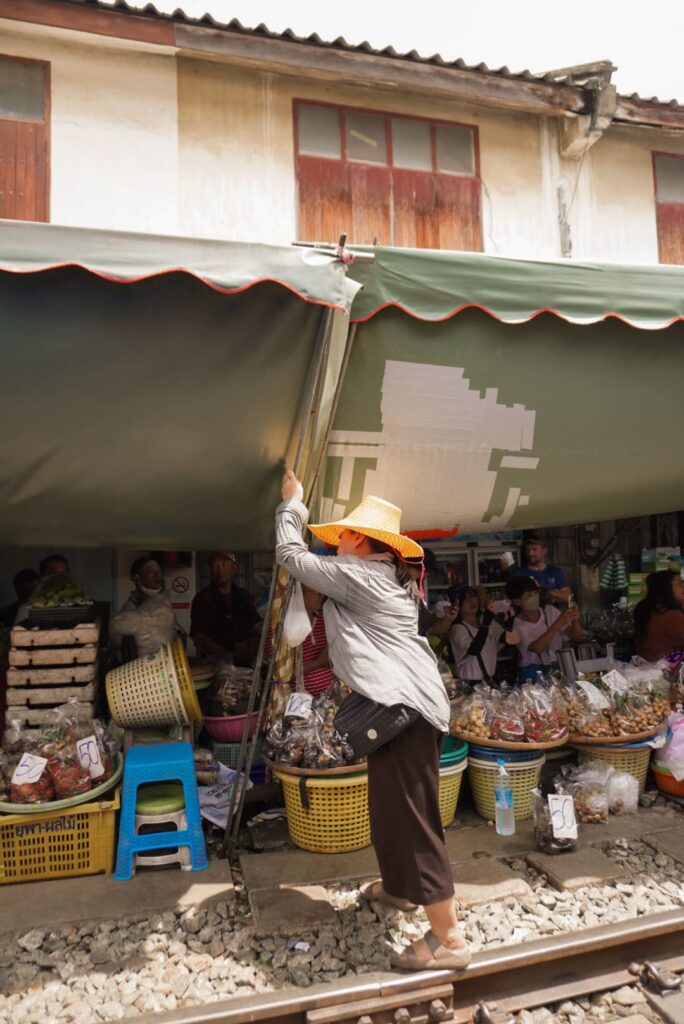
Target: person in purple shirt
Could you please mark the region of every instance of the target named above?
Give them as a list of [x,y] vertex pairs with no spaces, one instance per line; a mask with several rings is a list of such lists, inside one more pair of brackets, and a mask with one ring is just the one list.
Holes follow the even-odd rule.
[[548,550],[543,540],[537,536],[527,537],[523,545],[523,564],[518,568],[512,570],[509,578],[520,577],[530,577],[538,583],[541,589],[548,592],[553,603],[568,604],[572,596],[571,589],[568,584],[563,570],[546,562]]

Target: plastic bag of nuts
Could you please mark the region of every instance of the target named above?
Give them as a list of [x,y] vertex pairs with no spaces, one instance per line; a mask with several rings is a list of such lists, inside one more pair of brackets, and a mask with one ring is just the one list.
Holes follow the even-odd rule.
[[599,824],[608,822],[609,805],[608,796],[605,790],[593,785],[587,785],[574,787],[575,814],[578,820],[583,823],[590,824]]
[[576,766],[565,766],[562,770],[562,777],[558,777],[555,781],[556,788],[563,787],[562,791],[571,793],[574,798],[576,819],[584,824],[599,824],[607,822],[609,813],[608,777],[613,770],[611,766],[598,762],[590,762],[589,764]]

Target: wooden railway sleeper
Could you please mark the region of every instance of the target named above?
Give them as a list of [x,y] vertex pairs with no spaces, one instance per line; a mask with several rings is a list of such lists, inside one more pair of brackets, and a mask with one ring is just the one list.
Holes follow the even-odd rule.
[[452,985],[441,985],[428,988],[419,989],[369,998],[361,1001],[335,1005],[306,1012],[306,1024],[448,1024],[454,1020]]

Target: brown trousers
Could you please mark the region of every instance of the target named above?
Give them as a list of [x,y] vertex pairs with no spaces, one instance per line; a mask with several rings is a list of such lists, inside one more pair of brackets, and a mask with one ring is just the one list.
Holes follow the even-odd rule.
[[368,784],[371,831],[385,892],[423,906],[433,904],[454,896],[453,877],[445,843],[438,802],[439,764],[442,736],[438,730],[420,716],[415,722],[396,737],[368,757]]

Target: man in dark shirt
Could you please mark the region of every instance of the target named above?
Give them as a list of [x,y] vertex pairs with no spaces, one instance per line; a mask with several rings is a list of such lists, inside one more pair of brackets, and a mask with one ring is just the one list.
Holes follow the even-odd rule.
[[35,589],[39,581],[38,573],[30,569],[23,569],[16,573],[13,579],[13,584],[17,597],[16,601],[0,610],[0,624],[9,628],[13,626],[19,609],[29,598]]
[[248,663],[254,651],[261,621],[252,598],[248,591],[234,583],[237,566],[237,555],[227,552],[217,552],[210,556],[209,564],[212,583],[195,596],[191,609],[191,637],[200,651],[213,657],[233,660],[237,663]]
[[568,604],[571,597],[571,590],[568,584],[563,570],[556,566],[545,563],[548,550],[542,539],[536,536],[526,538],[523,547],[523,564],[518,568],[511,571],[510,578],[519,577],[530,577],[536,581],[541,589],[549,592],[551,603]]

